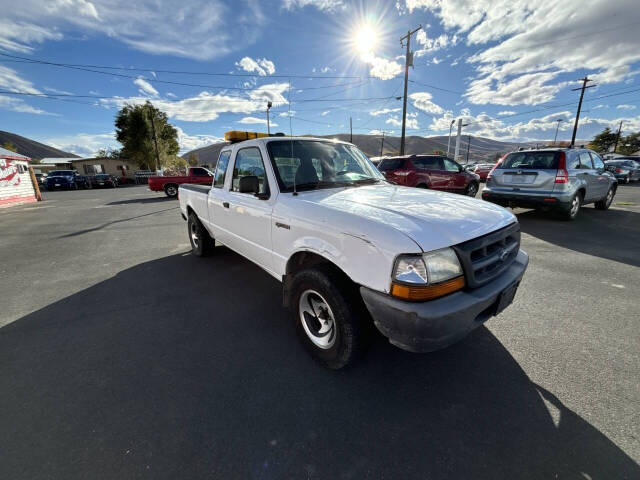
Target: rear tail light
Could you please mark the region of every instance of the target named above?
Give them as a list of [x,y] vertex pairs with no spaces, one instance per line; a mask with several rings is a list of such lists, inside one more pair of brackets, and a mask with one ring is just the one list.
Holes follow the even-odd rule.
[[560,152],[560,155],[558,164],[558,168],[555,180],[555,184],[561,184],[568,183],[569,179],[569,175],[566,166],[566,156],[564,152]]
[[615,172],[618,173],[623,173],[623,169],[619,168],[616,168]]
[[488,173],[486,179],[488,182],[492,177],[492,175],[494,171],[503,161],[506,157],[506,155],[501,158],[498,161],[491,169]]

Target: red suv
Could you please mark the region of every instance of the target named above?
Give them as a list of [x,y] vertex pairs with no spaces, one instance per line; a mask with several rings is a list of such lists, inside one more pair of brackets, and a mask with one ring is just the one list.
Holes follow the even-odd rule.
[[399,185],[460,193],[475,197],[478,191],[480,179],[479,175],[467,171],[460,165],[447,157],[436,155],[412,155],[410,156],[384,158],[377,167],[388,180]]

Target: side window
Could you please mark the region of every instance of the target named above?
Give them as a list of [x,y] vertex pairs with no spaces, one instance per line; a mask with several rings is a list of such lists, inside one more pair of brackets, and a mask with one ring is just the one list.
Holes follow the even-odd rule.
[[192,168],[192,173],[194,176],[205,177],[209,176],[209,174],[206,169],[200,168]]
[[573,152],[567,152],[566,154],[567,156],[566,167],[568,170],[579,169],[580,167],[579,156]]
[[581,169],[593,169],[593,165],[592,162],[591,157],[588,152],[583,152],[579,154],[580,166]]
[[224,186],[226,172],[228,165],[231,153],[230,151],[224,151],[220,153],[220,155],[217,164],[213,185],[217,188],[223,188]]
[[237,152],[234,167],[232,181],[232,191],[239,192],[239,186],[240,178],[247,176],[254,176],[258,177],[259,183],[259,193],[265,193],[269,190],[263,161],[259,148],[255,147],[243,148]]
[[443,168],[440,157],[422,157],[420,158],[416,158],[411,160],[414,165],[418,168],[432,170],[442,170]]
[[446,158],[443,158],[444,166],[444,170],[451,172],[460,172],[458,164]]
[[600,157],[594,152],[590,152],[593,162],[594,168],[597,169],[604,169],[604,164]]

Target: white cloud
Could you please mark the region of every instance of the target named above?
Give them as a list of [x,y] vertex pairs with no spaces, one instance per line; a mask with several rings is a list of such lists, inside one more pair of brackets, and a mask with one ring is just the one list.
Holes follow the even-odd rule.
[[[267,122],[266,118],[260,118],[249,116],[248,117],[244,117],[241,119],[237,121],[237,123],[246,124],[262,124],[266,126]],[[271,121],[269,126],[278,126],[278,124]]]
[[180,148],[179,154],[181,155],[192,150],[210,145],[215,143],[224,142],[224,138],[222,138],[210,135],[190,135],[183,131],[180,127],[174,126],[178,133],[178,141]]
[[377,110],[370,111],[369,114],[373,116],[385,115],[390,113],[394,113],[398,112],[402,110],[403,109],[399,107],[397,108],[384,108]]
[[[272,101],[274,106],[282,105],[288,103],[282,94],[289,86],[285,83],[275,83],[261,86],[249,92],[244,96],[232,96],[221,93],[214,94],[204,91],[196,96],[178,100],[159,98],[153,99],[154,106],[167,113],[170,118],[186,121],[199,122],[205,122],[215,120],[222,113],[239,113],[248,114],[265,110],[267,100]],[[115,106],[119,108],[126,104],[144,104],[149,97],[118,97],[111,99],[103,99],[98,102],[106,106]]]
[[318,10],[332,12],[344,9],[346,6],[343,0],[283,0],[282,4],[284,8],[288,10],[292,10],[306,7],[307,6],[311,6],[317,8]]
[[115,131],[109,133],[93,134],[81,133],[74,135],[70,135],[58,137],[50,137],[39,140],[43,143],[50,145],[61,150],[73,153],[85,157],[93,156],[99,149],[106,148],[119,149],[120,145],[115,138]]
[[624,105],[619,105],[616,107],[617,109],[626,110],[635,110],[636,108],[636,106],[635,105],[631,105],[623,104]]
[[275,73],[275,66],[273,62],[264,58],[255,60],[250,57],[244,56],[238,63],[237,61],[235,65],[245,71],[251,73],[255,73],[260,76],[264,76],[271,75]]
[[327,111],[323,111],[321,114],[321,116],[325,116],[329,114],[330,112],[330,110],[325,110]]
[[498,112],[498,116],[502,116],[511,115],[515,114],[517,112],[510,110],[503,110]]
[[127,0],[92,1],[86,0],[54,0],[44,3],[40,0],[23,0],[9,4],[8,0],[3,0],[2,24],[0,28],[0,48],[26,53],[32,50],[34,45],[50,39],[59,40],[65,37],[78,37],[84,34],[102,34],[150,54],[161,54],[208,60],[222,57],[250,46],[261,36],[266,19],[260,2],[247,0],[230,3],[222,0],[184,0],[178,3],[139,0],[133,3]]
[[[0,65],[0,90],[35,94],[39,94],[42,92],[35,88],[32,82],[22,78],[15,70]],[[39,108],[29,105],[25,100],[28,96],[24,97],[9,95],[0,95],[0,109],[8,110],[22,113],[26,113],[42,115],[55,115]]]
[[415,52],[415,56],[419,57],[438,50],[447,48],[449,46],[455,46],[458,42],[459,39],[457,35],[449,35],[444,33],[435,38],[429,38],[425,29],[416,32],[416,41],[422,47]]
[[584,70],[601,84],[622,81],[634,73],[629,68],[640,59],[640,42],[634,28],[629,27],[640,22],[640,11],[635,0],[594,0],[586,4],[580,0],[550,0],[543,2],[532,2],[528,0],[452,0],[448,1],[424,0],[406,0],[406,7],[410,11],[420,8],[428,9],[438,18],[449,33],[463,37],[467,44],[478,51],[466,61],[475,66],[478,74],[467,94],[471,101],[478,104],[495,103],[506,105],[526,104],[532,105],[550,101],[566,83],[554,84],[559,76]]
[[277,116],[284,117],[291,117],[295,116],[295,110],[293,110],[289,111],[282,112]]
[[425,112],[435,114],[440,114],[444,112],[444,109],[440,106],[436,104],[431,101],[432,95],[427,92],[417,92],[409,95],[410,100],[412,100],[415,107]]
[[140,94],[146,94],[150,95],[154,97],[158,96],[159,93],[151,84],[141,77],[138,77],[134,82],[140,89]]
[[[406,129],[415,130],[419,129],[418,119],[417,118],[417,114],[408,113],[406,121]],[[398,127],[402,127],[402,121],[399,117],[395,116],[390,116],[384,123]]]
[[385,59],[386,58],[378,57],[371,53],[369,53],[363,56],[363,61],[370,65],[370,75],[383,80],[388,80],[393,78],[403,71],[403,67],[398,62]]

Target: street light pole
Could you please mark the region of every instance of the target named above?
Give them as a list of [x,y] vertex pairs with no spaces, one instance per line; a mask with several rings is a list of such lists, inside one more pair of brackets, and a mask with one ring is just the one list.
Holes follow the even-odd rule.
[[273,102],[269,101],[267,103],[267,112],[266,110],[267,116],[267,121],[268,133],[270,136],[270,120],[269,116],[270,108],[272,107],[272,103]]
[[565,121],[562,119],[558,119],[556,120],[557,124],[556,131],[555,133],[553,145],[555,146],[556,144],[557,138],[560,122]]
[[404,83],[403,109],[400,154],[401,155],[405,155],[405,141],[406,119],[407,94],[408,86],[408,82],[409,66],[413,65],[412,55],[410,49],[410,42],[411,36],[422,28],[421,25],[412,31],[410,29],[405,37],[404,35],[400,40],[402,46],[404,40],[406,40],[405,72]]
[[455,119],[451,121],[450,125],[448,141],[447,153],[447,157],[449,157],[450,151],[451,136],[452,128],[455,122]]
[[471,135],[469,135],[468,138],[467,152],[466,157],[466,164],[468,164],[469,156],[470,145],[471,139]]

